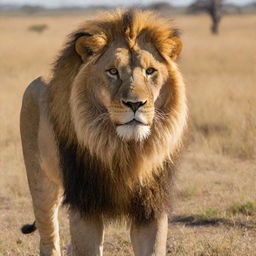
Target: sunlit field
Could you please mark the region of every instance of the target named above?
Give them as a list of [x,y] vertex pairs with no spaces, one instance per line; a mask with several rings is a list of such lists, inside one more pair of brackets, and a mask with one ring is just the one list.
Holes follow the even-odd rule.
[[[168,240],[168,256],[256,256],[256,50],[256,16],[225,16],[220,27],[220,36],[211,35],[209,29],[210,24],[207,16],[177,16],[174,21],[175,25],[181,29],[184,46],[184,50],[178,62],[186,80],[189,106],[189,127],[185,140],[184,151],[176,177],[174,206],[170,220]],[[0,256],[31,256],[38,255],[38,232],[26,236],[21,234],[20,228],[23,224],[34,221],[32,206],[24,168],[19,132],[19,115],[23,91],[30,81],[41,75],[50,76],[51,66],[67,35],[88,16],[57,15],[59,16],[0,17],[0,77],[1,81],[0,88],[0,221]],[[106,233],[104,255],[109,256],[126,256],[133,255],[129,240],[129,234],[125,227],[109,227]],[[62,209],[60,214],[62,246],[64,254],[69,242],[68,220],[66,210]],[[44,31],[40,32],[37,25],[44,25]]]

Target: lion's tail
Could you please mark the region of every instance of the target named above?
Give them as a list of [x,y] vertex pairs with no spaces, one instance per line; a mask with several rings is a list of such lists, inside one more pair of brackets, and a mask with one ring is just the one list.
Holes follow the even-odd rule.
[[35,221],[31,224],[26,224],[22,226],[21,231],[23,234],[29,234],[33,232],[37,229],[36,226],[36,221]]

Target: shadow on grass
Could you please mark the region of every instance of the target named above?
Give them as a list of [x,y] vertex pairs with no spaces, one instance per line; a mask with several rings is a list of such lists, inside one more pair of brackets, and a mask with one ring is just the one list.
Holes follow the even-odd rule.
[[198,226],[218,226],[222,225],[232,227],[236,227],[250,229],[256,229],[256,222],[252,221],[247,221],[235,220],[233,221],[228,219],[222,218],[207,217],[199,215],[187,215],[189,216],[183,215],[185,216],[174,216],[171,220],[170,218],[170,223],[175,224],[185,224],[185,226],[195,227]]

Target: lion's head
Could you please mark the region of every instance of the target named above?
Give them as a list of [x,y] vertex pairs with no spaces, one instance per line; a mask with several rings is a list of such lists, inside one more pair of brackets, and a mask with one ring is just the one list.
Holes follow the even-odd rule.
[[52,116],[58,133],[72,141],[76,140],[81,147],[86,147],[91,153],[95,155],[111,169],[134,170],[149,172],[159,169],[166,160],[170,160],[171,156],[178,147],[186,121],[186,104],[184,84],[178,68],[174,62],[181,51],[182,45],[177,32],[168,20],[156,17],[152,12],[142,11],[120,11],[104,14],[99,18],[87,21],[76,32],[71,35],[72,39],[55,65],[54,76],[51,82],[51,91],[50,95]]

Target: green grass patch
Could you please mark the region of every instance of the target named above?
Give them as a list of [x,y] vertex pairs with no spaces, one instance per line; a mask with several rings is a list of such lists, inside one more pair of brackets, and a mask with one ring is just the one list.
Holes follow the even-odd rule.
[[227,209],[227,213],[231,215],[236,215],[240,214],[249,216],[253,216],[256,215],[256,204],[251,201],[248,201],[244,203],[236,203],[232,205]]
[[218,216],[219,214],[219,210],[215,209],[209,209],[205,210],[205,211],[202,215],[203,218],[213,218]]

